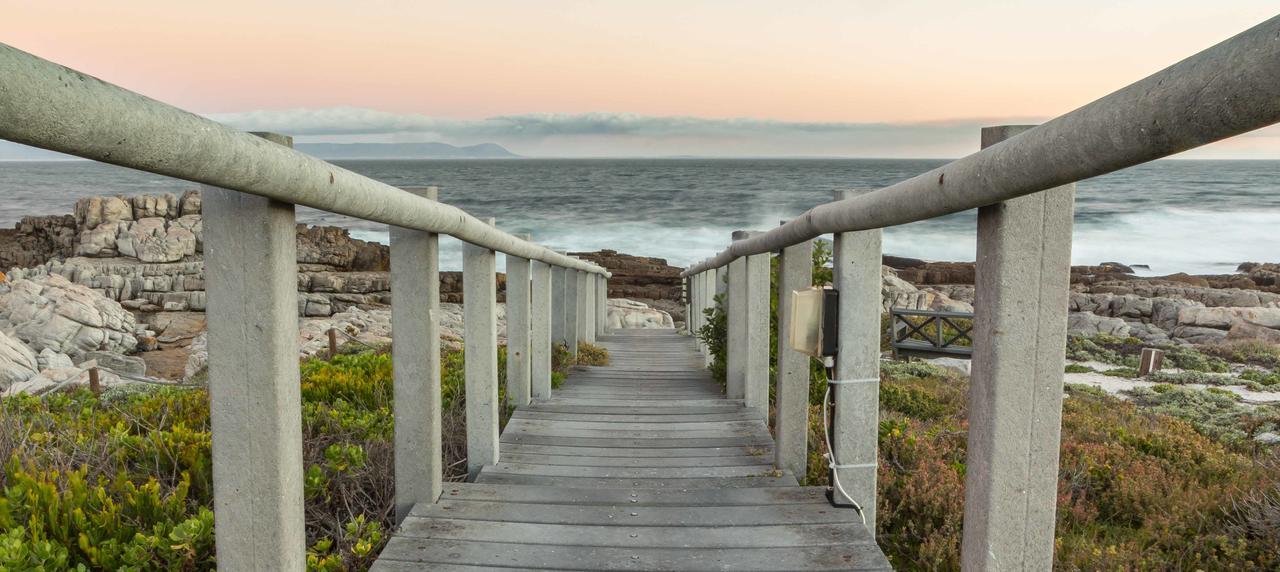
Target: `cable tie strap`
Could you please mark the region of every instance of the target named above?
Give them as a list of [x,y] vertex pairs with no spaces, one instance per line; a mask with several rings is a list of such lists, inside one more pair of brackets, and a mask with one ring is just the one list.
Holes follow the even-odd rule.
[[872,378],[866,378],[843,380],[828,380],[828,385],[840,385],[866,383],[880,383],[880,377],[874,377]]

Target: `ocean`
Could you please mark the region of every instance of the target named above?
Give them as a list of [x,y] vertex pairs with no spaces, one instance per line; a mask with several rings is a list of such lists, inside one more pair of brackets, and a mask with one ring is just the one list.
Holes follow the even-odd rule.
[[[719,252],[736,229],[768,229],[814,205],[830,200],[833,190],[879,188],[944,164],[944,160],[824,159],[521,159],[517,160],[381,160],[333,161],[341,166],[395,186],[439,185],[442,200],[482,217],[495,217],[504,231],[532,234],[534,240],[554,248],[573,251],[605,249],[663,258],[680,267]],[[1280,261],[1280,161],[1197,161],[1161,160],[1079,183],[1072,258],[1077,265],[1109,261],[1149,266],[1143,274],[1194,273],[1230,273],[1242,261]],[[91,162],[0,162],[0,226],[10,227],[25,215],[70,213],[81,196],[177,192],[196,187],[191,183]],[[933,260],[966,261],[975,259],[975,213],[967,212],[885,230],[885,253]],[[347,226],[357,238],[387,242],[387,227],[300,207],[299,222]],[[457,269],[462,265],[458,241],[442,240],[442,268]]]

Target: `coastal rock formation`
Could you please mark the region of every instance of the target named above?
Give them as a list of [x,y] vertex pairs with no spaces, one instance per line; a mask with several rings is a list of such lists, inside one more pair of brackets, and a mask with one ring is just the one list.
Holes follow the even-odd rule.
[[14,384],[26,381],[37,373],[40,368],[37,354],[19,340],[0,331],[0,391],[4,391]]
[[[887,266],[882,266],[882,310],[887,313],[890,308],[900,308],[918,310],[928,310],[958,312],[972,312],[973,308],[970,302],[954,299],[946,292],[931,287],[922,289],[915,286],[899,277],[898,272]],[[973,288],[969,288],[970,296]]]
[[663,311],[652,308],[646,304],[622,298],[609,298],[608,303],[608,309],[607,324],[610,329],[670,329],[675,327],[674,321],[671,315]]
[[0,230],[0,269],[29,267],[39,265],[53,258],[64,258],[72,255],[77,238],[77,228],[73,215],[59,215],[57,216],[24,216],[14,229]]
[[49,275],[38,279],[21,279],[0,284],[0,329],[25,342],[32,350],[39,351],[47,348],[77,359],[87,352],[98,350],[120,353],[131,352],[137,346],[135,317],[118,303],[80,285],[72,283],[60,275]]
[[602,250],[594,252],[576,252],[568,254],[597,264],[607,269],[611,274],[608,294],[610,298],[641,299],[652,299],[678,301],[682,298],[683,281],[680,275],[681,269],[667,264],[667,260],[660,258],[634,256],[611,250]]

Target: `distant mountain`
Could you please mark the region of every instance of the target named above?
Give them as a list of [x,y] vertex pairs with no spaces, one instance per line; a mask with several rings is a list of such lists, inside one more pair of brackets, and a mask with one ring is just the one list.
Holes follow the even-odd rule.
[[[456,146],[444,143],[431,142],[427,143],[298,143],[295,148],[305,153],[324,159],[451,159],[474,158],[519,158],[498,144],[486,143],[468,146]],[[0,161],[32,161],[75,160],[79,158],[63,154],[0,140]]]
[[431,158],[448,159],[471,158],[513,158],[520,157],[497,144],[487,143],[468,146],[456,146],[445,143],[433,142],[423,143],[295,143],[295,148],[305,153],[324,159],[426,159]]

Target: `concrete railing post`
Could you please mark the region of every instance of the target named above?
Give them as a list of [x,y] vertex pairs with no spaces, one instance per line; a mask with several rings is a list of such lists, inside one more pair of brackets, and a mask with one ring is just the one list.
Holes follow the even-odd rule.
[[[1071,184],[980,208],[978,214],[974,348],[969,403],[969,424],[962,550],[962,565],[967,569],[1050,569],[1053,559],[1063,385],[1064,356],[1075,185]],[[1004,126],[982,129],[982,144],[984,149],[1031,127]]]
[[[507,254],[506,261],[507,368],[506,399],[508,404],[516,406],[528,405],[531,397],[531,368],[530,287],[531,260]],[[516,235],[519,239],[529,240],[529,235]]]
[[[415,503],[436,503],[442,491],[443,461],[441,439],[441,409],[439,315],[438,234],[392,226],[390,230],[390,278],[393,297],[392,320],[395,341],[392,347],[395,468],[395,502],[397,523],[405,518]],[[436,186],[420,189],[405,189],[433,200],[439,200]]]
[[596,328],[598,336],[607,334],[608,328],[608,291],[607,278],[603,275],[594,275],[597,292],[596,297]]
[[591,343],[592,339],[591,333],[594,328],[594,318],[589,314],[594,306],[590,299],[591,291],[587,286],[587,279],[588,273],[583,271],[575,271],[576,283],[576,309],[575,316],[577,321],[576,330],[579,342]]
[[[727,302],[726,379],[726,396],[730,399],[745,399],[745,377],[748,347],[747,314],[749,310],[747,259],[738,257],[728,264]],[[747,235],[744,231],[733,232],[733,240],[739,240]]]
[[[493,250],[465,242],[463,247],[465,387],[467,450],[467,463],[469,478],[473,479],[484,466],[496,463],[499,458],[499,414],[496,325],[496,257]],[[491,218],[486,221],[492,226],[495,220]]]
[[[770,278],[771,268],[769,252],[746,257],[747,308],[746,313],[746,357],[743,374],[745,406],[755,408],[759,408],[761,419],[766,419],[768,415],[770,364],[770,301],[771,291]],[[750,232],[748,236],[758,233]]]
[[580,322],[579,315],[582,307],[579,300],[581,293],[579,271],[571,269],[565,269],[565,299],[564,303],[565,311],[564,321],[565,335],[565,342],[570,356],[576,360],[578,343],[581,339]]
[[696,274],[685,278],[689,299],[686,312],[686,328],[691,336],[694,336],[696,346],[701,352],[702,346],[701,341],[697,339],[696,335],[699,325],[699,321],[698,316],[701,305],[701,293],[700,293],[702,274]]
[[[301,400],[298,361],[298,303],[294,205],[205,185],[203,192],[209,364],[209,380],[216,549],[219,567],[229,570],[267,570],[300,571],[305,568]],[[265,139],[291,147],[291,137],[262,133]]]
[[806,241],[783,249],[780,260],[777,308],[778,320],[776,379],[776,424],[775,466],[791,473],[802,480],[807,473],[807,444],[809,409],[810,357],[793,350],[789,341],[791,322],[791,292],[812,286],[812,267],[813,241]]
[[560,266],[549,266],[553,303],[551,312],[552,344],[566,343],[565,317],[566,313],[566,297],[567,293],[566,278],[567,270]]
[[540,261],[533,261],[531,269],[531,374],[530,381],[532,399],[546,399],[551,397],[551,357],[553,312],[552,267]]
[[[871,534],[876,532],[876,485],[878,462],[878,410],[881,296],[881,230],[837,233],[834,240],[833,272],[838,295],[838,335],[839,345],[832,390],[834,405],[832,444],[837,465],[834,471],[846,494],[860,506]],[[836,199],[851,198],[855,193],[844,191],[837,194]]]

